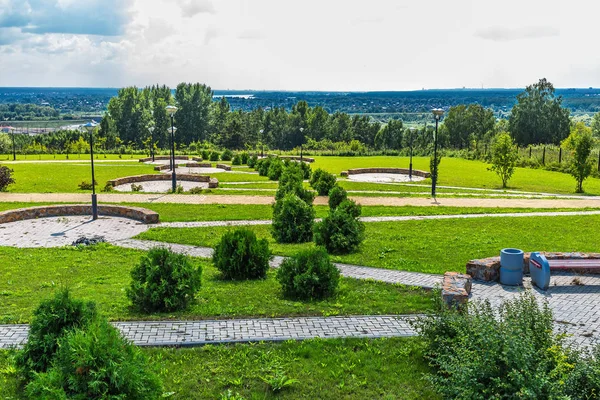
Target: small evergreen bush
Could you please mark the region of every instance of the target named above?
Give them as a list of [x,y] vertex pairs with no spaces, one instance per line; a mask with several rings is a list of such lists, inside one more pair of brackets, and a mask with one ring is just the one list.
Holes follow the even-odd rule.
[[321,169],[316,169],[312,174],[310,180],[310,184],[312,188],[316,190],[319,196],[323,196],[328,195],[329,191],[336,185],[336,176],[326,171]]
[[23,349],[16,357],[17,368],[23,377],[27,380],[31,379],[34,373],[46,371],[58,347],[59,339],[69,331],[89,324],[98,314],[94,303],[71,299],[68,289],[62,289],[55,294],[53,298],[41,302],[34,312],[28,336],[28,340]]
[[231,161],[233,157],[233,153],[231,150],[227,149],[225,149],[221,155],[221,160],[226,161]]
[[329,192],[329,198],[328,202],[330,209],[334,209],[338,207],[343,201],[347,200],[347,191],[343,188],[336,184]]
[[127,291],[127,295],[137,309],[147,312],[160,311],[172,311],[185,309],[194,298],[195,294],[201,286],[201,266],[194,267],[187,256],[172,252],[166,248],[159,247],[149,250],[147,254],[141,257],[140,263],[131,271],[132,281]]
[[218,161],[219,159],[220,154],[218,152],[214,151],[212,151],[209,156],[209,160],[212,161]]
[[315,212],[311,204],[308,204],[294,193],[288,193],[281,199],[277,201],[274,206],[272,229],[272,237],[279,243],[300,243],[312,241]]
[[205,149],[201,151],[201,158],[204,160],[209,160],[210,158],[211,152],[207,149]]
[[[80,190],[93,190],[92,183],[86,181],[82,181],[78,186]],[[94,182],[94,186],[97,186],[97,182]]]
[[221,272],[223,279],[232,280],[264,279],[269,268],[270,250],[266,239],[258,240],[254,232],[247,229],[236,229],[238,230],[228,232],[223,235],[219,243],[215,248],[213,255],[213,262],[216,268]]
[[356,251],[364,239],[364,224],[357,219],[361,213],[361,207],[351,200],[344,200],[340,205],[333,209],[330,209],[328,216],[324,218],[322,222],[318,223],[315,228],[315,241],[317,245],[325,247],[329,253],[336,254],[344,254]]
[[268,176],[268,172],[270,167],[271,162],[277,158],[274,157],[268,157],[260,159],[259,159],[256,164],[255,168],[259,173],[260,176]]
[[317,248],[299,252],[292,257],[285,260],[277,272],[277,279],[280,283],[285,297],[300,300],[324,299],[333,295],[339,283],[340,273],[336,266],[332,264],[326,251],[322,248]]
[[279,183],[275,198],[277,200],[282,199],[286,194],[291,193],[295,194],[308,204],[312,204],[314,197],[314,193],[303,188],[303,172],[298,163],[289,163],[284,169],[279,179]]
[[279,158],[273,158],[270,163],[269,166],[267,173],[268,178],[275,181],[279,180],[284,168],[284,162]]
[[258,161],[258,156],[256,155],[251,155],[253,156],[249,157],[247,163],[250,168],[255,168],[256,165]]
[[12,176],[13,170],[5,166],[0,166],[0,191],[5,191],[7,187],[11,184],[14,184],[15,182],[14,178]]
[[26,388],[26,393],[30,398],[57,399],[158,399],[162,392],[162,386],[158,377],[148,368],[148,360],[140,350],[121,335],[119,331],[104,319],[98,319],[84,328],[71,331],[61,339],[51,367],[44,373],[37,374]]
[[242,164],[242,160],[240,155],[238,154],[237,154],[233,157],[232,161],[232,165],[240,165]]
[[249,158],[249,154],[246,152],[242,152],[240,155],[240,160],[242,165],[248,164]]

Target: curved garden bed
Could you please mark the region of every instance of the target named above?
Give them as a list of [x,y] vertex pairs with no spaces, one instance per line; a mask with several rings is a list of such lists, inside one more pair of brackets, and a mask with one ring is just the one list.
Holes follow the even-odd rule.
[[[167,181],[171,180],[171,174],[147,174],[145,175],[138,175],[114,179],[107,182],[107,186],[111,186],[114,187],[134,183],[157,181]],[[208,183],[208,188],[218,188],[218,180],[205,175],[189,174],[177,174],[177,180],[184,181]]]
[[[66,205],[52,205],[24,208],[5,211],[0,213],[0,224],[23,220],[62,216],[89,215],[93,214],[91,204],[68,204]],[[154,211],[143,208],[113,205],[108,205],[100,204],[98,207],[98,214],[100,215],[127,218],[139,221],[148,224],[155,224],[159,222],[159,215]]]

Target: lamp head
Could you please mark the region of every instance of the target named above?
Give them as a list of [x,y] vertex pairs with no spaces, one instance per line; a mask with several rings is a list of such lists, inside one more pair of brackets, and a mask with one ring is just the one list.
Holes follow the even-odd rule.
[[438,120],[443,116],[444,112],[444,110],[439,108],[436,108],[432,110],[432,114],[433,113],[435,119]]
[[169,106],[166,106],[166,110],[169,115],[172,116],[176,113],[177,109],[177,107],[171,105],[167,105]]

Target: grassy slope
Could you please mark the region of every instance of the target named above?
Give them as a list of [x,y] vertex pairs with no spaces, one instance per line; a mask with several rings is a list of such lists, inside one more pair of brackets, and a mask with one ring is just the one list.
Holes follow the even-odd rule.
[[[280,398],[285,399],[434,399],[439,398],[432,386],[423,377],[429,370],[422,358],[420,343],[417,339],[395,338],[374,340],[350,339],[310,340],[298,342],[222,345],[213,345],[190,349],[143,349],[163,381],[165,392],[174,392],[172,399],[216,399],[229,390],[250,399]],[[0,398],[13,399],[22,399],[14,370],[11,351],[0,351]],[[263,379],[278,372],[298,381],[274,396]]]
[[94,248],[80,249],[70,247],[59,249],[19,249],[0,247],[0,300],[0,323],[17,323],[29,321],[34,308],[41,299],[48,296],[61,285],[68,285],[77,297],[96,301],[111,320],[152,319],[191,319],[288,316],[295,315],[401,314],[419,312],[430,308],[430,298],[424,291],[376,282],[342,279],[336,296],[326,301],[300,302],[282,299],[279,285],[274,276],[274,271],[270,271],[267,280],[236,282],[226,282],[218,279],[218,271],[207,261],[193,259],[203,267],[202,287],[197,295],[198,301],[189,310],[176,313],[147,315],[130,310],[125,291],[130,281],[130,271],[144,252],[103,245]]
[[[441,274],[447,271],[464,271],[466,262],[471,259],[498,255],[501,248],[516,247],[528,251],[544,250],[551,251],[577,251],[600,252],[600,243],[597,239],[597,228],[600,223],[600,216],[574,216],[570,217],[538,217],[461,219],[366,223],[366,239],[357,254],[332,257],[336,261],[353,264],[400,270],[424,272]],[[139,237],[145,239],[204,246],[215,246],[223,232],[232,228],[224,227],[215,228],[155,228],[143,233]],[[275,244],[270,234],[270,226],[256,226],[251,228],[257,235],[268,239],[275,254],[290,255],[302,248],[311,247],[313,243],[303,244]]]

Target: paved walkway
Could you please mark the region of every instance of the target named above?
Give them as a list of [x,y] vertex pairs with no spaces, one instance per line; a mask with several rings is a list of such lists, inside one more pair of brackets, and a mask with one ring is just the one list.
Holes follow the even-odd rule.
[[[600,197],[589,197],[583,196],[579,199],[545,199],[509,198],[505,199],[497,198],[439,198],[435,199],[412,197],[403,198],[395,197],[365,197],[349,196],[360,204],[367,206],[428,206],[510,208],[587,208],[600,207]],[[269,205],[274,202],[273,196],[218,195],[149,194],[99,193],[98,202],[111,203],[154,203],[199,204],[240,204]],[[40,202],[49,203],[72,202],[90,202],[90,194],[68,193],[0,193],[0,202]],[[328,197],[320,196],[315,199],[315,205],[327,205]]]

